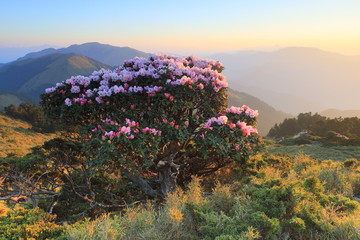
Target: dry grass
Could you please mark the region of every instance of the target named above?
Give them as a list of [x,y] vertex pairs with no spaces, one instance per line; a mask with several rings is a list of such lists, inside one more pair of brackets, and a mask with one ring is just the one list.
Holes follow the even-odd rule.
[[22,156],[30,152],[30,148],[41,145],[45,142],[55,137],[55,134],[43,134],[35,132],[31,130],[31,125],[27,123],[17,120],[10,118],[0,114],[0,157],[5,157],[10,154],[17,156]]

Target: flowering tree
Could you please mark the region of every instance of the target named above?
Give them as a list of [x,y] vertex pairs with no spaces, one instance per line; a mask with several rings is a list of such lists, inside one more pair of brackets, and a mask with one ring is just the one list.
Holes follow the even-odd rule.
[[[244,162],[253,151],[258,141],[257,129],[254,127],[258,113],[246,106],[226,108],[227,100],[226,89],[228,85],[226,79],[221,73],[223,66],[219,62],[191,57],[183,58],[164,55],[154,55],[147,58],[135,58],[124,62],[123,66],[113,70],[100,70],[87,77],[81,76],[72,77],[54,87],[46,89],[46,93],[42,95],[41,103],[45,112],[50,118],[59,120],[69,128],[76,129],[78,140],[84,142],[83,149],[88,155],[86,164],[92,168],[110,171],[119,170],[150,196],[164,196],[175,189],[177,179],[183,179],[190,175],[206,175],[233,161]],[[147,179],[154,176],[158,178],[159,187],[150,186]]]

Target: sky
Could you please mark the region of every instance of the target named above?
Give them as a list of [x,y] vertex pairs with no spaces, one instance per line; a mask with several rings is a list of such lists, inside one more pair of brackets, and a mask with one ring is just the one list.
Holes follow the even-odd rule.
[[98,42],[118,46],[126,46],[147,52],[163,52],[186,55],[190,54],[201,55],[222,52],[232,52],[251,49],[273,49],[291,46],[314,47],[347,55],[360,55],[360,0],[222,0],[180,0],[125,0],[106,0],[96,1],[74,0],[0,0],[0,48],[12,48],[33,47],[47,45],[61,47],[89,42]]

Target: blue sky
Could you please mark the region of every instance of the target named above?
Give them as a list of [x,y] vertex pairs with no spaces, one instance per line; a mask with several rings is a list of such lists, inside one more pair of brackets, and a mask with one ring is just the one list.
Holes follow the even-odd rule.
[[360,1],[350,0],[335,1],[331,0],[272,0],[228,0],[220,1],[184,0],[180,1],[140,0],[126,1],[104,0],[100,1],[70,0],[1,0],[0,5],[0,48],[9,47],[27,47],[47,44],[55,46],[66,46],[88,42],[99,42],[119,46],[127,46],[149,52],[167,52],[183,54],[198,54],[235,51],[246,49],[267,49],[290,46],[316,47],[349,55],[360,55]]

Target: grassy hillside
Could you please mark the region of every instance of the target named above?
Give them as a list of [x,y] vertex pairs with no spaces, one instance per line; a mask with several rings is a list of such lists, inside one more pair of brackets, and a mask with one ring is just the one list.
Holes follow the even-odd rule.
[[17,156],[21,156],[27,153],[29,153],[31,148],[37,146],[42,145],[46,141],[51,139],[56,136],[53,134],[43,134],[35,132],[31,130],[31,125],[27,123],[20,121],[15,120],[0,114],[0,157],[5,157],[9,154],[13,154]]
[[356,159],[360,161],[360,146],[335,146],[329,147],[323,146],[319,144],[314,144],[292,145],[287,145],[289,146],[278,144],[273,144],[267,148],[268,153],[276,154],[283,153],[296,155],[297,154],[304,154],[316,159],[323,160],[329,160],[344,161],[352,158]]

